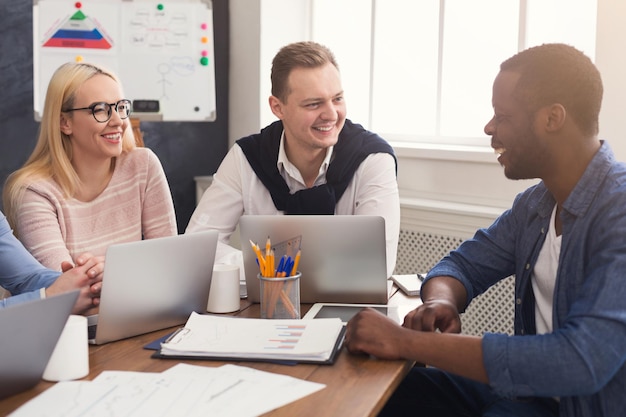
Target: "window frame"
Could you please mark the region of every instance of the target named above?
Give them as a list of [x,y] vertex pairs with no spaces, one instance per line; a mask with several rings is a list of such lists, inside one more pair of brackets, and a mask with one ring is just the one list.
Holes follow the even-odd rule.
[[[376,54],[375,34],[376,30],[376,8],[378,3],[386,0],[359,0],[359,4],[369,8],[371,26],[369,36],[369,68],[362,70],[369,72],[367,112],[366,117],[360,116],[354,121],[364,124],[365,128],[370,128],[386,138],[397,150],[401,150],[403,154],[436,159],[445,157],[456,159],[459,154],[466,154],[466,159],[482,162],[493,159],[488,137],[484,135],[471,136],[467,135],[445,136],[441,135],[442,108],[443,60],[444,48],[443,44],[446,0],[439,0],[439,20],[437,78],[436,110],[435,135],[406,134],[390,133],[383,128],[378,128],[373,124],[374,116],[373,94],[375,87],[374,61]],[[529,7],[533,7],[532,2],[537,0],[516,0],[519,6],[517,36],[517,51],[522,50],[526,48],[529,32],[527,23]],[[319,4],[330,0],[311,0],[311,36],[312,40],[328,44],[323,37],[317,36],[316,29],[316,8]],[[348,92],[349,117],[353,116],[352,107],[352,102],[348,86],[344,86]],[[340,66],[347,59],[341,51],[336,51],[332,48],[340,60]],[[597,0],[592,5],[597,10]],[[597,20],[594,15],[593,22]],[[334,5],[339,3],[335,0]],[[595,45],[595,38],[592,43]],[[488,116],[484,122],[488,121]]]

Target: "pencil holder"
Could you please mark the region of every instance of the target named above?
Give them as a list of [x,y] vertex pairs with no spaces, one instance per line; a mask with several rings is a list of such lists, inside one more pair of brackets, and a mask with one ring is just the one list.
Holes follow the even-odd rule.
[[268,319],[300,319],[300,282],[301,272],[297,272],[295,275],[288,277],[265,277],[258,274],[260,285],[260,298],[261,318]]

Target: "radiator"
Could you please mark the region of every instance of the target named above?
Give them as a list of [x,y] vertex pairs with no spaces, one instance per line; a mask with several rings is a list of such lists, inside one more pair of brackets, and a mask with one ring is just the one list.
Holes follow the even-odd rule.
[[[463,334],[481,336],[484,332],[513,334],[514,302],[514,277],[508,277],[472,301],[466,310],[461,316]],[[460,245],[464,239],[457,237],[445,236],[404,229],[400,231],[395,274],[409,274],[417,272],[424,273],[434,266],[443,256]]]

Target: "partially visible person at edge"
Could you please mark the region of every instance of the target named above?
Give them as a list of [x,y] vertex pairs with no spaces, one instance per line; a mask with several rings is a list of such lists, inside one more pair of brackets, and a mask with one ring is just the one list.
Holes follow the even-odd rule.
[[13,234],[4,216],[0,211],[0,286],[10,292],[12,296],[0,300],[0,308],[6,307],[27,301],[39,299],[74,290],[79,289],[79,295],[72,312],[77,315],[99,304],[103,267],[103,257],[94,257],[88,253],[77,256],[75,266],[66,261],[61,267],[64,273],[51,270],[44,267],[34,259]]
[[302,214],[379,215],[385,218],[387,271],[390,276],[395,266],[400,222],[400,209],[396,172],[397,168],[394,151],[389,144],[377,135],[346,119],[346,105],[337,62],[332,52],[326,47],[313,42],[298,42],[284,46],[273,59],[271,76],[272,88],[269,104],[274,115],[279,119],[256,134],[240,139],[230,150],[222,162],[191,218],[186,233],[215,228],[221,233],[216,262],[238,263],[243,277],[241,253],[227,246],[242,214],[261,215]]
[[[626,164],[617,162],[607,142],[598,139],[598,121],[603,91],[600,73],[588,57],[573,47],[562,44],[546,44],[525,50],[503,62],[493,85],[494,117],[484,126],[508,179],[540,178],[541,182],[518,195],[511,207],[488,228],[481,230],[438,263],[428,274],[420,292],[423,304],[406,316],[401,327],[372,310],[363,311],[348,322],[345,342],[349,351],[389,359],[407,358],[430,366],[413,368],[384,407],[381,416],[530,416],[611,417],[625,414],[626,396]],[[487,333],[481,337],[456,334],[462,330],[459,315],[476,296],[508,276],[515,275],[515,336]]]
[[125,98],[121,84],[115,76],[104,69],[88,63],[66,63],[56,70],[49,84],[37,143],[33,152],[23,167],[10,175],[4,188],[3,198],[6,215],[17,236],[38,261],[48,268],[58,270],[62,262],[69,262],[80,253],[88,252],[101,257],[111,244],[176,235],[177,231],[175,214],[170,190],[162,167],[157,157],[150,149],[136,147],[129,121],[131,102]]

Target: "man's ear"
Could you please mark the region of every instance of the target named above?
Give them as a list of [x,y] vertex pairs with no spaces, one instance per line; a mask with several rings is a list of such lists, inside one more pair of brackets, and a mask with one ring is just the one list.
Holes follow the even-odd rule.
[[272,96],[269,97],[269,102],[270,108],[272,112],[278,119],[282,120],[284,117],[283,108],[282,110],[283,104],[280,100],[280,99],[272,95]]
[[550,132],[554,132],[562,128],[565,123],[567,112],[563,105],[556,103],[546,107],[545,129]]
[[72,131],[72,125],[70,120],[62,113],[61,112],[60,119],[60,128],[61,132],[68,136],[71,135]]

